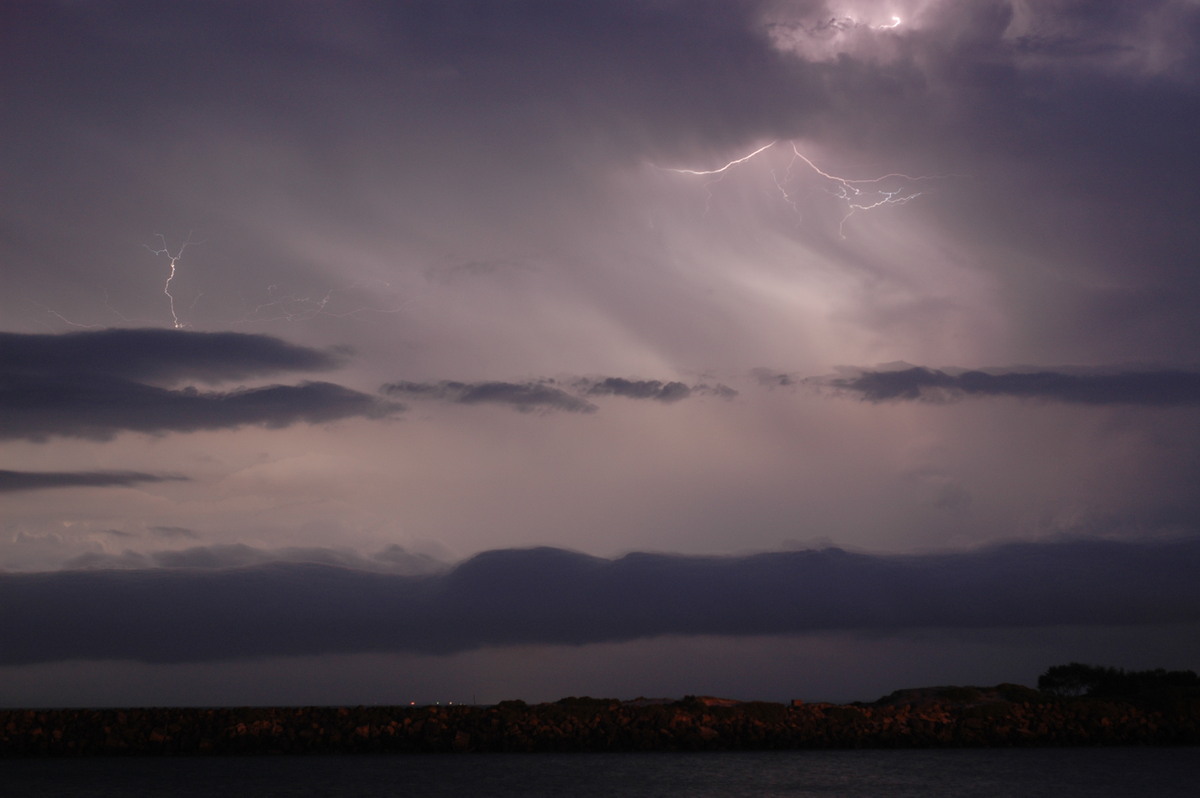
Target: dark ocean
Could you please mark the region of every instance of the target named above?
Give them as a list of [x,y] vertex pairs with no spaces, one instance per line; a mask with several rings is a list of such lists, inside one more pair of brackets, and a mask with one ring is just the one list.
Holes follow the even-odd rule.
[[1195,797],[1200,783],[1200,748],[1077,748],[1073,749],[981,749],[925,751],[824,751],[658,754],[499,754],[292,757],[124,758],[0,760],[0,782],[5,796],[198,796],[228,798],[235,796],[709,796],[871,796],[1060,798],[1108,796]]

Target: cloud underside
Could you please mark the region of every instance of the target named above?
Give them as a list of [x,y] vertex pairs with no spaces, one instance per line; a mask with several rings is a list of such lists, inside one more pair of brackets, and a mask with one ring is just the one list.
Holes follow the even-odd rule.
[[1141,371],[1109,374],[1075,374],[1051,371],[1025,372],[999,372],[969,371],[953,374],[920,366],[907,369],[883,371],[864,371],[852,377],[827,379],[826,384],[858,395],[863,399],[876,402],[902,400],[954,399],[971,396],[1004,396],[1093,405],[1200,406],[1200,373],[1180,370]]
[[557,410],[586,413],[595,412],[596,406],[555,386],[539,381],[519,383],[493,381],[469,383],[454,381],[428,382],[414,382],[402,381],[384,385],[381,390],[387,395],[465,405],[492,404],[506,405],[525,412],[533,410]]
[[635,553],[611,561],[555,549],[501,550],[483,553],[442,574],[402,576],[310,563],[282,562],[235,569],[161,569],[77,571],[0,575],[0,664],[19,664],[74,659],[128,659],[156,662],[210,661],[251,657],[363,652],[449,652],[517,644],[581,644],[669,635],[773,635],[835,630],[890,631],[917,628],[980,628],[1167,623],[1200,620],[1200,542],[1199,538],[1150,543],[1083,541],[1007,545],[970,553],[911,556],[875,556],[830,549],[721,559]]
[[385,384],[380,390],[387,395],[412,399],[434,400],[446,403],[471,405],[480,404],[506,405],[524,412],[536,410],[556,410],[569,412],[590,413],[598,409],[588,397],[611,396],[654,401],[670,404],[702,393],[728,399],[738,394],[735,390],[724,385],[711,386],[706,384],[689,385],[676,381],[645,380],[610,377],[596,378],[578,378],[562,384],[552,379],[542,379],[523,382],[462,382],[456,381],[422,382],[402,381]]
[[[289,563],[334,566],[355,571],[387,572],[406,575],[444,571],[447,567],[444,563],[428,555],[411,552],[398,545],[392,545],[367,558],[350,550],[325,547],[289,547],[265,549],[238,543],[200,546],[143,553],[127,550],[120,554],[89,552],[79,556],[67,563],[67,569],[82,569],[99,570],[164,568],[198,570],[222,570]],[[150,527],[150,532],[159,538],[196,539],[199,535],[185,527]]]
[[286,370],[324,370],[340,364],[342,355],[292,345],[270,336],[233,333],[202,333],[178,330],[116,329],[52,335],[0,334],[0,439],[45,440],[53,436],[107,439],[122,431],[157,433],[226,429],[247,425],[282,427],[301,422],[319,423],[354,417],[382,417],[398,411],[400,406],[333,383],[316,381],[221,391],[202,391],[190,386],[177,389],[160,385],[186,379],[207,383],[267,375]]
[[32,472],[0,470],[0,493],[75,487],[127,487],[140,483],[150,483],[183,480],[184,476],[153,474],[131,471],[42,472]]
[[272,336],[229,332],[204,332],[150,328],[134,329],[114,328],[54,334],[0,333],[0,374],[50,377],[62,374],[99,374],[136,381],[172,381],[186,379],[209,383],[258,377],[281,372],[329,370],[343,364],[346,353],[339,350],[323,351],[290,344]]
[[117,379],[86,376],[67,376],[59,378],[13,381],[0,378],[0,405],[5,411],[0,423],[0,438],[43,440],[55,435],[105,440],[122,431],[149,433],[190,432],[235,428],[247,424],[278,428],[301,422],[316,424],[354,417],[378,418],[399,410],[398,406],[384,402],[366,394],[327,382],[308,382],[295,385],[277,385],[226,392],[200,392],[193,389],[173,390]]

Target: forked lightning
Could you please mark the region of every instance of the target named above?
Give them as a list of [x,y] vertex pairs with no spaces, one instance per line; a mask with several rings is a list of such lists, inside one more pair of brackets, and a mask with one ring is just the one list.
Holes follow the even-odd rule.
[[189,232],[188,236],[175,253],[171,254],[164,234],[156,234],[162,244],[162,249],[155,249],[148,245],[143,245],[155,255],[166,255],[169,260],[169,273],[163,288],[163,292],[168,298],[174,329],[181,329],[185,326],[178,317],[175,306],[175,299],[171,292],[171,284],[176,275],[178,262],[188,246],[203,243],[190,240],[193,233]]
[[[797,209],[796,202],[786,188],[796,162],[800,161],[819,176],[836,184],[834,196],[846,203],[847,212],[839,224],[839,235],[845,239],[844,227],[847,220],[857,212],[873,210],[882,206],[905,204],[923,193],[906,185],[932,179],[942,176],[913,176],[901,173],[890,173],[878,177],[861,179],[847,178],[827,172],[816,165],[812,160],[802,153],[794,142],[788,142],[793,153],[785,171],[785,176],[782,180],[772,172],[776,187],[784,199],[793,209]],[[664,170],[680,174],[694,176],[719,176],[736,166],[747,162],[774,147],[780,141],[772,141],[739,158],[732,160],[720,167],[708,170],[673,168]],[[880,187],[885,180],[906,184],[900,187]]]

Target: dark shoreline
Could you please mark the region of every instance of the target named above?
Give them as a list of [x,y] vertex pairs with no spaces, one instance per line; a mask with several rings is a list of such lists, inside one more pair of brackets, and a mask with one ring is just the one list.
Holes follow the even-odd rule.
[[1128,745],[1200,745],[1200,693],[1186,690],[1127,699],[1062,698],[1013,684],[990,688],[953,687],[900,691],[871,704],[739,702],[691,697],[678,701],[660,702],[573,698],[535,706],[512,700],[491,706],[161,708],[0,710],[0,757],[151,756],[496,752],[705,751],[866,748],[1037,747]]

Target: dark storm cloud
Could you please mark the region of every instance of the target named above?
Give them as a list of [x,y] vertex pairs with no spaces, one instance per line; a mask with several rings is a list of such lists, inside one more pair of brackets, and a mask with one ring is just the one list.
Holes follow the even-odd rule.
[[[247,207],[274,210],[279,196],[297,197],[304,210],[264,237],[278,241],[316,217],[347,238],[373,239],[383,228],[365,221],[424,211],[448,221],[421,234],[456,241],[478,221],[530,224],[567,198],[598,199],[615,164],[708,165],[772,139],[804,138],[842,165],[971,177],[942,182],[909,211],[933,210],[943,233],[969,253],[1000,252],[978,262],[1005,289],[994,293],[1020,344],[1112,350],[1096,360],[1146,358],[1150,351],[1192,351],[1200,340],[1194,313],[1200,279],[1192,264],[1200,245],[1200,160],[1193,157],[1194,131],[1200,127],[1200,8],[1179,0],[1131,3],[897,2],[904,25],[882,32],[876,4],[853,2],[552,2],[349,2],[295,9],[277,4],[21,4],[3,20],[10,35],[0,55],[9,120],[0,218],[30,220],[12,228],[12,267],[41,302],[85,268],[65,257],[132,219],[208,216],[222,227],[272,226],[239,206],[220,219],[230,197],[256,197]],[[242,259],[258,265],[274,258],[268,245]]]
[[[1190,131],[1200,124],[1200,47],[1200,8],[1193,3],[1154,2],[1146,4],[1110,3],[1062,3],[1044,21],[1065,31],[1041,58],[1014,57],[1002,32],[1014,15],[1008,4],[993,4],[1002,10],[993,26],[945,57],[943,74],[958,67],[959,141],[973,151],[960,164],[989,183],[988,190],[962,195],[961,213],[950,211],[976,246],[1015,247],[1031,255],[1030,267],[1008,272],[998,264],[993,274],[1017,294],[1003,303],[1032,349],[1056,344],[1104,354],[1105,359],[1152,358],[1163,352],[1193,352],[1200,336],[1192,308],[1200,297],[1200,276],[1192,265],[1200,248],[1200,227],[1193,220],[1200,203],[1200,161],[1187,154],[1195,148]],[[1008,60],[1007,68],[988,70],[984,59],[987,50]],[[1108,51],[1104,54],[1080,52],[1090,47]]]
[[51,334],[21,334],[0,332],[0,375],[51,376],[62,374],[97,374],[136,381],[173,382],[186,379],[209,383],[244,379],[291,371],[321,371],[336,368],[345,362],[347,353],[342,350],[323,351],[294,345],[270,336],[229,332],[202,332],[168,329],[114,329]]
[[[1200,5],[1187,1],[1022,3],[1008,0],[895,4],[886,11],[904,17],[904,24],[888,32],[868,31],[844,18],[882,4],[827,2],[822,15],[812,6],[775,5],[773,30],[792,46],[797,59],[822,77],[822,99],[806,109],[807,130],[792,134],[858,163],[869,161],[887,171],[960,176],[936,183],[911,211],[934,210],[945,239],[959,244],[998,287],[989,304],[1008,319],[1018,351],[1047,352],[1058,361],[1129,362],[1194,351],[1200,341],[1194,308],[1200,297],[1200,272],[1193,267],[1200,244],[1200,161],[1191,155],[1200,112]],[[871,273],[888,273],[887,265],[871,264]],[[816,43],[824,59],[808,61]]]
[[[646,148],[669,152],[697,142],[739,145],[748,136],[761,135],[760,125],[798,124],[807,109],[821,102],[816,75],[806,76],[795,62],[768,47],[757,4],[710,1],[647,4],[630,0],[600,3],[561,3],[525,0],[498,5],[484,0],[393,5],[380,14],[378,6],[364,5],[374,22],[394,36],[401,54],[396,62],[416,65],[426,74],[437,73],[454,93],[443,99],[440,110],[449,115],[465,114],[489,118],[494,142],[512,154],[531,155],[549,132],[578,136],[577,145],[590,138],[589,131],[603,131],[609,155],[641,157]],[[772,93],[790,88],[791,102],[763,102]],[[512,125],[519,116],[526,124]]]
[[327,353],[291,345],[269,336],[165,330],[110,330],[50,335],[0,334],[0,439],[44,440],[52,436],[106,439],[121,431],[156,433],[224,429],[250,424],[281,427],[300,422],[318,423],[353,417],[379,418],[399,411],[399,406],[332,383],[308,381],[295,386],[277,385],[206,393],[189,386],[176,391],[139,380],[173,381],[189,377],[208,382],[289,370],[333,368],[341,359]]
[[1200,373],[1179,370],[1141,371],[1104,374],[1081,374],[1050,371],[1020,372],[997,372],[969,371],[953,374],[920,366],[899,370],[865,371],[855,376],[824,380],[825,384],[860,395],[863,399],[876,402],[892,400],[949,399],[970,396],[1006,396],[1091,405],[1200,406]]
[[0,470],[0,493],[71,487],[128,487],[139,483],[184,480],[185,477],[173,475],[151,474],[129,471],[52,472],[33,472]]
[[17,664],[72,659],[126,659],[172,662],[304,654],[399,651],[445,652],[512,644],[580,644],[668,635],[771,635],[833,630],[889,631],[920,628],[1010,628],[1186,622],[1200,620],[1200,538],[1153,542],[1073,541],[1010,544],[968,553],[877,557],[832,549],[722,558],[639,553],[608,560],[556,549],[502,550],[482,553],[445,573],[405,576],[295,561],[226,568],[159,568],[0,574],[0,664]]
[[[53,165],[54,146],[71,140],[82,118],[141,142],[171,132],[188,138],[236,126],[233,120],[271,120],[271,128],[287,141],[318,148],[332,135],[352,134],[357,143],[378,146],[398,133],[426,144],[486,136],[492,163],[518,158],[524,167],[546,159],[569,160],[572,154],[560,136],[576,138],[575,147],[602,145],[605,157],[641,158],[646,148],[667,152],[712,145],[737,146],[767,125],[797,127],[808,107],[821,103],[818,78],[769,46],[756,4],[708,1],[569,3],[523,0],[499,4],[486,0],[406,3],[346,2],[333,9],[289,9],[266,3],[172,8],[160,4],[120,3],[66,10],[32,4],[9,21],[11,45],[0,58],[3,74],[22,76],[4,85],[15,109],[28,108],[12,135],[33,160],[19,170],[23,179]],[[54,92],[62,104],[47,107],[46,92]],[[313,162],[314,178],[330,164]],[[68,57],[61,42],[72,41]],[[420,106],[419,125],[411,111]],[[461,153],[473,160],[485,154]]]
[[424,383],[402,381],[383,385],[381,389],[384,394],[417,399],[429,399],[458,404],[494,404],[507,405],[523,412],[535,410],[561,410],[571,412],[595,412],[595,406],[552,385],[538,381],[519,383],[493,381],[470,383],[451,381]]

